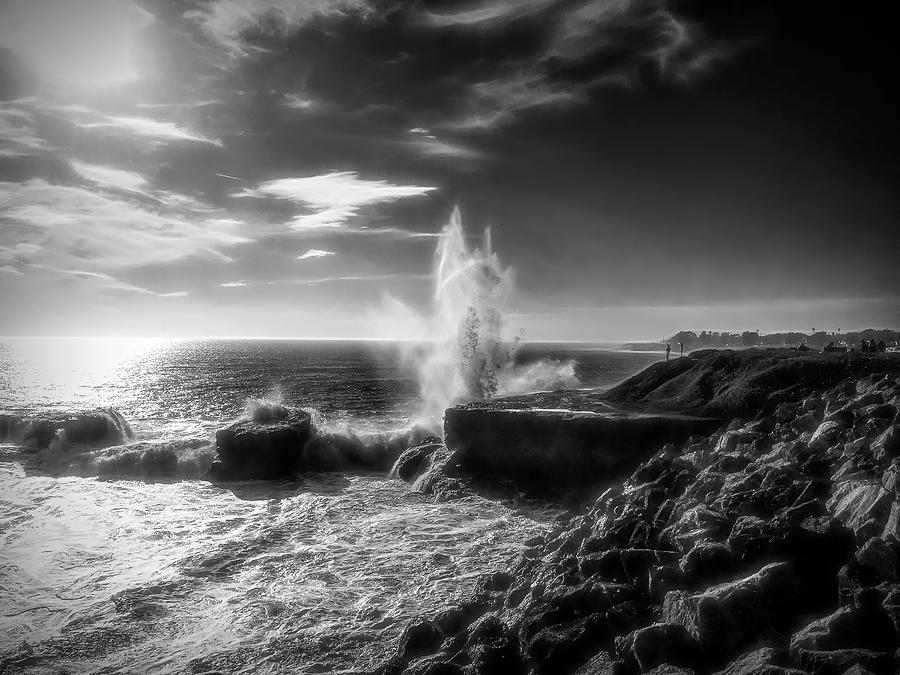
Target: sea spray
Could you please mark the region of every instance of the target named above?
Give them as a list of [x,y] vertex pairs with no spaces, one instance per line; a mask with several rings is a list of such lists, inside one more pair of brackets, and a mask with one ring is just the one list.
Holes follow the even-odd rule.
[[448,406],[463,401],[486,400],[498,395],[550,389],[579,387],[573,363],[545,360],[523,365],[515,364],[520,337],[512,335],[507,319],[514,283],[513,268],[504,267],[492,249],[490,231],[486,230],[481,248],[467,246],[459,208],[454,208],[451,218],[440,234],[435,254],[433,270],[434,293],[432,311],[420,322],[426,326],[425,339],[412,350],[420,386],[423,419],[437,421]]

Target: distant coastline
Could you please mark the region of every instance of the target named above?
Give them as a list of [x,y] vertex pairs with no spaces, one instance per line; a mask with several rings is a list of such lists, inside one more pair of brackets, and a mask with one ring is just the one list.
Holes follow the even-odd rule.
[[791,332],[761,334],[757,331],[746,331],[741,333],[706,331],[681,331],[668,338],[659,341],[639,342],[627,342],[622,346],[629,351],[665,351],[667,343],[674,351],[679,350],[679,343],[683,343],[684,352],[700,349],[721,348],[739,349],[755,347],[771,348],[797,347],[802,344],[812,349],[820,350],[832,342],[849,347],[859,347],[863,340],[884,341],[887,346],[900,346],[900,331],[888,329],[866,329],[858,331],[846,332],[817,331],[811,333]]

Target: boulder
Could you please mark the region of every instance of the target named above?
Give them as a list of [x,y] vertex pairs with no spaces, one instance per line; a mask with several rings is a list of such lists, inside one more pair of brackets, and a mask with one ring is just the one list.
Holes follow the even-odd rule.
[[683,557],[680,563],[681,570],[687,575],[697,580],[704,587],[730,579],[735,567],[734,557],[731,550],[725,544],[718,542],[699,542]]
[[641,672],[646,672],[660,665],[665,664],[688,668],[693,668],[697,660],[700,649],[696,639],[680,624],[657,623],[640,629],[616,641],[617,653],[626,660],[634,662]]
[[213,480],[236,480],[259,479],[268,480],[289,478],[304,470],[302,463],[303,448],[312,436],[310,414],[298,409],[290,418],[264,422],[238,421],[216,432],[216,448],[219,459],[210,469],[210,475]]
[[790,624],[799,608],[795,606],[797,582],[790,564],[781,562],[767,565],[751,576],[732,582],[721,584],[694,595],[677,591],[667,593],[663,606],[663,614],[667,622],[681,625],[698,639],[704,651],[715,657],[728,657],[749,644],[765,631]]
[[801,650],[814,651],[828,651],[844,649],[866,649],[876,651],[893,651],[898,648],[897,634],[890,617],[883,607],[875,606],[862,608],[852,607],[842,607],[831,614],[813,621],[798,631],[791,638],[789,646],[793,655]]

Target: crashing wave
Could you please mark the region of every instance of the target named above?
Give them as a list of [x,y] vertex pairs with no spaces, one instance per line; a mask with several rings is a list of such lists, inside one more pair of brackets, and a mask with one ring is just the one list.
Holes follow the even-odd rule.
[[21,416],[11,413],[0,414],[0,441],[20,444],[32,449],[40,449],[47,448],[53,444],[62,445],[74,444],[95,447],[105,447],[124,443],[134,436],[131,426],[115,408],[98,408],[98,409],[68,414],[50,415],[27,415]]

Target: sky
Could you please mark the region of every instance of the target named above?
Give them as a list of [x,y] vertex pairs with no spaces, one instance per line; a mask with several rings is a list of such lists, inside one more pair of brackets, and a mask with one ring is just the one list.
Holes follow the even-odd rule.
[[434,292],[431,276],[437,234],[458,205],[473,246],[489,226],[495,252],[516,274],[506,325],[529,340],[623,341],[661,338],[680,330],[839,330],[900,326],[900,132],[893,29],[885,4],[779,0],[485,0],[400,2],[393,0],[4,0],[0,16],[0,335],[225,336],[380,338],[415,337],[397,305],[427,313]]

